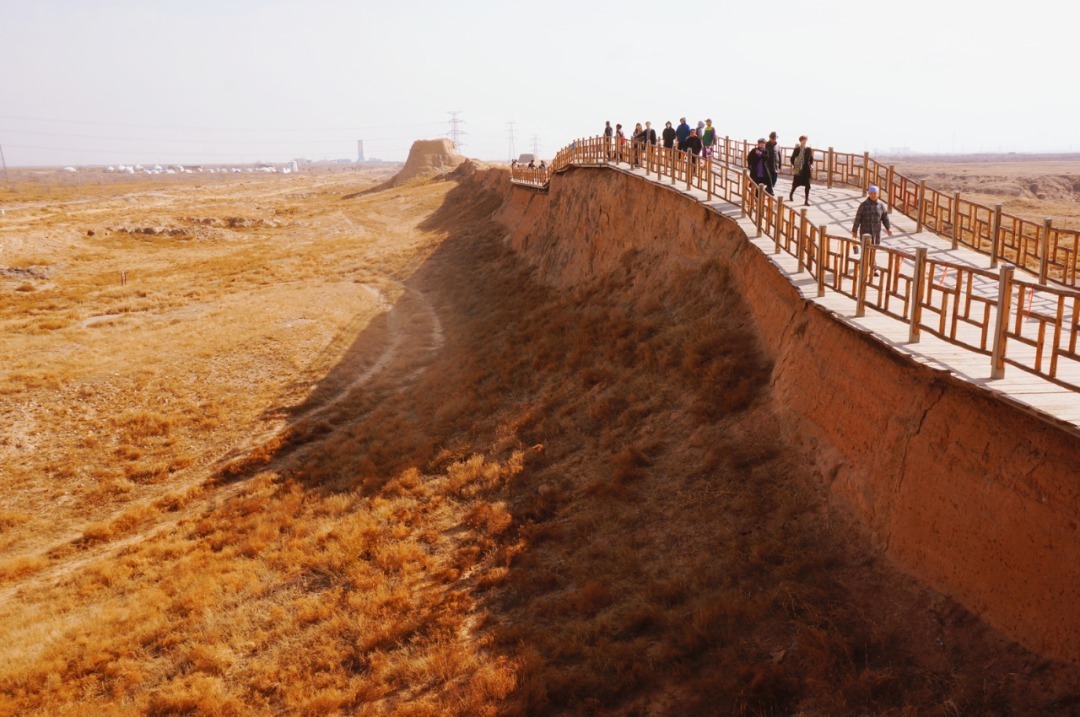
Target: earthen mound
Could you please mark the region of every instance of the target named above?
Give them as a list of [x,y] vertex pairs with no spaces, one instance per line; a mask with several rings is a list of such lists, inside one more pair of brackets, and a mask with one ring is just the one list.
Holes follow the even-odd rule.
[[404,182],[417,177],[447,171],[455,168],[467,159],[456,151],[452,142],[445,138],[430,140],[416,140],[411,147],[409,155],[404,167],[390,182],[391,186],[396,186]]
[[453,170],[466,161],[466,157],[457,152],[452,142],[446,138],[427,140],[417,140],[413,143],[407,160],[402,170],[389,180],[371,189],[342,197],[347,200],[367,194],[397,187],[413,179],[439,174]]

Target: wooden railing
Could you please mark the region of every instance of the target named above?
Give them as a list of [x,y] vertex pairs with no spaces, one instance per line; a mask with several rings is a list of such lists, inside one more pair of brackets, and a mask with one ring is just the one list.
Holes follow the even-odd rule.
[[[855,300],[857,318],[865,315],[867,305],[909,326],[909,343],[919,342],[922,331],[990,357],[992,378],[1003,378],[1006,363],[1074,390],[1080,390],[1080,372],[1061,377],[1063,361],[1080,369],[1080,292],[1066,286],[1051,286],[1052,279],[1074,286],[1077,272],[1077,233],[1054,229],[1048,221],[1039,225],[963,199],[932,190],[863,155],[835,153],[830,147],[824,159],[825,182],[865,189],[873,183],[881,187],[883,201],[929,230],[992,256],[990,270],[928,257],[924,248],[909,252],[870,243],[868,234],[859,240],[829,234],[827,227],[810,224],[804,208],[798,211],[754,182],[742,165],[751,144],[722,139],[710,160],[658,145],[616,141],[605,136],[576,140],[559,152],[546,170],[512,167],[513,183],[544,189],[553,175],[569,168],[627,164],[678,187],[706,192],[706,201],[721,199],[740,208],[741,214],[753,223],[755,235],[773,238],[773,254],[785,253],[798,259],[798,270],[814,277],[818,297],[829,288]],[[1014,261],[1038,271],[1039,281],[1030,281],[1014,276]]]

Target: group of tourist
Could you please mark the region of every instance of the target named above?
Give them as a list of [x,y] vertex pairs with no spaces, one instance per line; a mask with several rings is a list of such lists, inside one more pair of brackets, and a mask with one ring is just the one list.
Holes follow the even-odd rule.
[[[773,196],[780,169],[781,157],[778,147],[778,134],[774,131],[769,134],[769,139],[759,138],[755,147],[747,153],[746,164],[754,181],[764,187],[766,192]],[[807,136],[803,135],[799,137],[799,144],[795,146],[790,157],[790,163],[792,167],[792,182],[789,194],[789,201],[794,201],[794,191],[800,187],[804,188],[804,205],[809,205],[809,197],[814,157],[812,148],[807,145]]]
[[[671,121],[667,121],[659,139],[663,147],[691,153],[696,166],[698,157],[707,158],[714,156],[718,136],[710,118],[700,122],[693,128],[683,116],[677,127],[673,127]],[[768,140],[762,138],[758,140],[756,146],[748,152],[745,161],[753,180],[764,187],[769,194],[773,196],[781,165],[781,154],[778,147],[778,136],[775,131],[770,133]],[[807,145],[807,137],[803,135],[789,158],[792,168],[792,184],[788,201],[794,201],[794,191],[800,187],[804,188],[804,205],[808,205],[814,158],[813,149]],[[658,144],[658,137],[650,122],[636,124],[632,134],[628,139],[621,124],[616,124],[614,129],[608,120],[603,133],[611,145],[608,156],[614,156],[615,146],[621,147],[628,142],[633,142],[632,163],[637,163],[637,146]]]
[[[675,128],[669,120],[658,137],[651,122],[637,123],[631,136],[627,137],[621,124],[612,125],[607,120],[603,133],[607,146],[608,158],[624,157],[624,145],[630,144],[629,160],[634,165],[639,166],[642,149],[647,145],[655,146],[659,143],[664,147],[690,153],[695,168],[699,160],[714,157],[718,136],[710,118],[700,122],[693,128],[683,116]],[[778,134],[773,130],[767,140],[761,137],[745,156],[745,164],[752,180],[773,196],[780,171],[782,158],[778,143]],[[882,228],[892,237],[891,223],[885,205],[878,201],[879,189],[870,185],[867,198],[858,207],[852,228],[852,237],[857,239],[860,234],[869,235],[873,244],[879,244]],[[800,187],[804,189],[804,206],[808,206],[814,160],[814,150],[807,144],[808,136],[802,135],[788,158],[792,169],[792,179],[788,200],[794,203],[794,193]],[[538,166],[531,157],[527,165],[528,169],[546,170],[548,165],[542,160]],[[520,166],[517,160],[512,160],[511,167]]]
[[[546,162],[543,160],[537,165],[534,158],[530,158],[526,166],[527,169],[533,169],[546,170],[547,168]],[[512,159],[511,164],[512,169],[520,166],[517,159]]]
[[[711,119],[700,121],[693,128],[683,116],[678,126],[673,128],[671,121],[667,121],[659,137],[663,147],[691,153],[695,167],[699,157],[707,159],[714,156],[718,138]],[[782,161],[777,132],[772,131],[767,139],[759,138],[755,146],[746,155],[745,164],[753,181],[762,186],[770,195],[774,195]],[[861,233],[870,235],[873,244],[879,244],[882,227],[892,237],[891,226],[886,208],[878,200],[878,187],[870,186],[867,198],[858,208],[852,229],[852,237],[857,238]],[[628,142],[632,142],[631,163],[638,165],[640,148],[645,145],[657,145],[658,137],[650,122],[637,123],[631,136],[627,138],[620,123],[613,126],[607,120],[603,134],[608,142],[609,159]],[[788,158],[792,169],[792,180],[788,200],[794,203],[794,192],[800,187],[804,189],[804,206],[808,206],[814,160],[814,150],[807,144],[808,136],[802,135]]]

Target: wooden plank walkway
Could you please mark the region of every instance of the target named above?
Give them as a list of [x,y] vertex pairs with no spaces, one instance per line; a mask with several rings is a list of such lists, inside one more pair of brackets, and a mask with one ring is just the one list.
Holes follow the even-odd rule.
[[[1003,378],[992,380],[990,356],[935,336],[923,330],[917,343],[909,343],[909,324],[881,312],[868,304],[865,316],[857,318],[855,299],[827,288],[824,297],[817,297],[817,282],[808,271],[799,271],[797,258],[784,252],[774,253],[775,240],[765,234],[756,239],[757,228],[751,219],[742,216],[739,206],[715,199],[708,201],[704,191],[677,183],[623,163],[597,166],[627,173],[684,195],[737,222],[751,241],[799,291],[803,298],[821,306],[839,320],[863,331],[892,349],[934,369],[947,372],[1055,425],[1080,433],[1080,392],[1009,365]],[[916,232],[916,222],[897,212],[892,212],[893,238],[882,235],[882,246],[914,252],[917,248],[925,248],[929,258],[982,269],[990,269],[990,257],[962,246],[953,250],[950,241],[930,232]],[[815,226],[827,225],[830,234],[849,236],[856,209],[864,197],[858,190],[841,187],[826,188],[815,184],[812,188],[807,214],[808,221]],[[973,295],[995,300],[998,292],[998,281],[980,277],[971,290]],[[1080,386],[1080,363],[1068,361],[1059,366],[1059,379]],[[982,329],[960,321],[956,337],[972,345],[979,345]],[[1034,348],[1018,342],[1009,342],[1009,358],[1034,359]],[[1052,314],[1057,311],[1050,301],[1036,301],[1030,310]],[[790,186],[790,179],[781,177],[775,192],[786,199]],[[1015,277],[1036,282],[1037,277],[1017,267]],[[801,211],[803,190],[799,189],[791,207]],[[876,263],[883,268],[887,259],[882,252],[877,252]]]

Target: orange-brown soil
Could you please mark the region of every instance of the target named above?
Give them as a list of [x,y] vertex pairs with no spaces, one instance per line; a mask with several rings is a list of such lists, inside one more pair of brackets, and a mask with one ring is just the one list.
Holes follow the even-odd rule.
[[[0,580],[0,714],[744,714],[1068,714],[1080,707],[1078,669],[1024,650],[948,598],[920,585],[890,564],[853,512],[832,500],[819,466],[835,450],[804,433],[776,389],[777,360],[728,263],[693,243],[695,215],[678,216],[651,248],[593,242],[579,263],[542,249],[540,224],[527,196],[507,187],[505,172],[474,175],[468,164],[455,180],[426,181],[343,200],[384,178],[349,176],[244,179],[204,188],[155,188],[148,198],[99,197],[85,204],[7,214],[2,228],[4,279],[4,362],[2,395],[5,458],[0,483],[7,508],[0,525],[5,561]],[[584,242],[610,224],[612,208],[579,217]],[[148,225],[180,233],[140,233]]]

